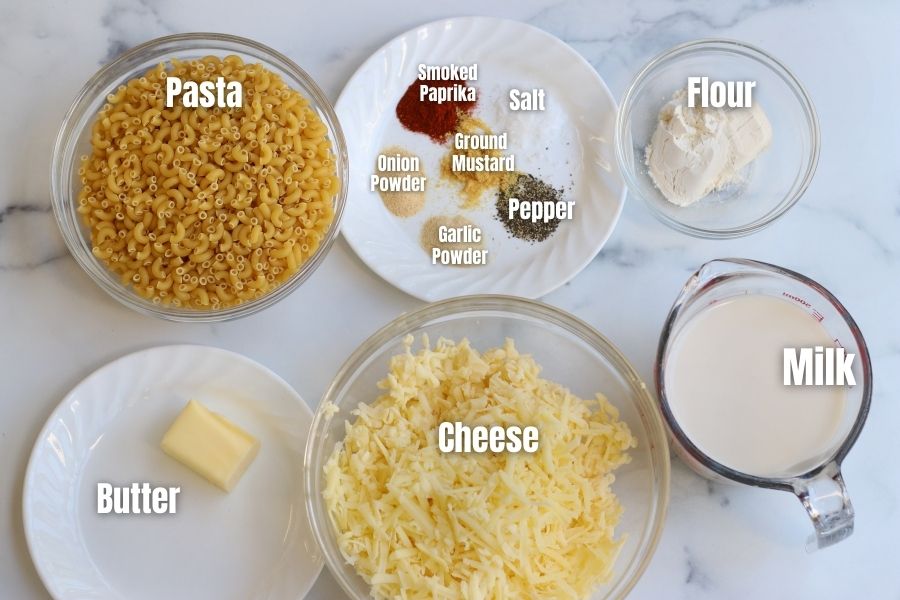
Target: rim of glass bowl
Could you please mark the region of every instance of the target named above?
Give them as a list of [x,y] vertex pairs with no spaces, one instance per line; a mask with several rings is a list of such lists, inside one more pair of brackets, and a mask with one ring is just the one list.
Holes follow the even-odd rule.
[[[301,285],[321,264],[337,237],[346,201],[349,176],[346,142],[339,122],[331,104],[321,89],[305,71],[284,55],[264,45],[249,39],[225,34],[199,32],[171,35],[157,38],[136,46],[99,70],[81,89],[67,112],[55,142],[51,166],[51,198],[56,220],[67,246],[77,262],[104,291],[121,303],[140,313],[172,321],[193,322],[213,322],[230,320],[250,315],[277,303]],[[76,144],[84,129],[91,126],[96,115],[96,109],[91,107],[101,92],[111,85],[121,84],[134,68],[152,58],[163,61],[190,50],[203,50],[239,53],[281,70],[286,75],[287,83],[308,97],[327,125],[335,157],[336,171],[341,187],[334,201],[334,219],[318,249],[291,278],[260,298],[219,310],[202,310],[153,304],[120,282],[117,277],[91,253],[77,209],[72,175],[79,159]]]
[[[740,41],[722,38],[706,38],[678,45],[654,57],[637,73],[627,89],[621,101],[615,129],[615,153],[618,164],[630,192],[639,197],[657,219],[676,230],[696,237],[710,239],[730,239],[754,233],[768,226],[792,208],[803,195],[811,182],[816,170],[820,151],[820,131],[818,117],[809,94],[790,69],[771,55],[757,47]],[[674,219],[658,210],[651,201],[641,193],[638,181],[629,165],[633,153],[629,128],[631,112],[640,88],[648,75],[663,63],[675,57],[709,50],[724,51],[743,56],[761,63],[770,69],[787,84],[802,108],[810,135],[810,154],[805,173],[792,187],[790,192],[777,207],[756,220],[744,225],[719,229],[695,227]]]
[[387,344],[419,327],[444,318],[468,312],[499,312],[531,318],[560,328],[575,335],[608,360],[623,378],[627,380],[634,393],[636,408],[649,437],[647,441],[654,489],[651,512],[647,527],[640,534],[637,547],[644,548],[626,568],[622,579],[609,592],[609,598],[622,598],[631,590],[643,574],[656,550],[664,525],[669,500],[670,466],[667,436],[659,409],[642,380],[626,358],[612,343],[590,325],[565,311],[537,301],[505,295],[474,295],[454,298],[430,304],[418,310],[400,316],[373,334],[356,349],[340,368],[324,395],[316,411],[304,455],[304,480],[308,516],[312,530],[330,571],[347,594],[360,600],[365,597],[357,594],[342,566],[346,563],[338,547],[319,489],[314,489],[314,471],[321,467],[313,461],[333,450],[325,447],[322,432],[334,416],[327,413],[323,408],[338,399],[350,377],[366,365],[375,353]]

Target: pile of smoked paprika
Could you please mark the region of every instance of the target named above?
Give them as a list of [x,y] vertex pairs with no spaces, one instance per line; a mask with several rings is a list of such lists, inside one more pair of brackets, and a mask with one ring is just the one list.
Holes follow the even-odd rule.
[[398,103],[396,109],[397,118],[406,129],[427,135],[434,141],[438,143],[444,143],[453,132],[455,132],[461,118],[471,113],[477,101],[458,101],[452,100],[441,102],[432,101],[427,99],[421,99],[421,86],[440,87],[452,87],[459,84],[466,85],[466,80],[416,80],[408,88]]

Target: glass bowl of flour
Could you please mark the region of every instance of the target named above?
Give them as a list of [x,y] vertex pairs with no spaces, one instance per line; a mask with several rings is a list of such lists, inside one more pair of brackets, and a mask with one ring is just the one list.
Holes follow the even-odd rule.
[[719,239],[733,238],[757,232],[787,212],[802,196],[814,176],[819,153],[820,137],[817,115],[805,88],[782,63],[756,47],[732,40],[701,40],[679,45],[653,59],[639,71],[623,97],[616,125],[616,157],[630,192],[641,198],[655,216],[674,229],[697,237]]

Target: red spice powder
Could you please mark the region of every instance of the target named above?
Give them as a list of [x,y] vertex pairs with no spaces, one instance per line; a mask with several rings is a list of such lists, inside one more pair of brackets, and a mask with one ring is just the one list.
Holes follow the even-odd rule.
[[466,85],[466,80],[416,80],[408,88],[398,103],[396,109],[397,118],[406,129],[427,135],[437,143],[444,143],[450,134],[456,130],[459,120],[460,113],[465,114],[470,113],[475,107],[476,101],[449,101],[438,103],[426,100],[420,100],[420,86],[425,85],[433,87],[451,87],[457,84]]

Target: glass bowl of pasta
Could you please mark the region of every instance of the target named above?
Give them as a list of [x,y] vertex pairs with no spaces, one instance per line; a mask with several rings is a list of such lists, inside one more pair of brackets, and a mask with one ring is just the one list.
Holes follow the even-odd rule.
[[162,37],[137,46],[103,68],[88,81],[68,111],[55,144],[51,177],[52,202],[56,218],[70,252],[98,285],[118,301],[142,313],[176,321],[221,321],[245,316],[276,303],[300,285],[319,267],[336,238],[346,200],[348,161],[344,137],[330,102],[309,75],[285,56],[252,40],[213,33],[191,33]]
[[[668,503],[670,465],[664,427],[651,395],[625,357],[591,326],[564,312],[542,303],[509,296],[481,295],[444,300],[400,317],[371,336],[346,360],[319,404],[307,442],[304,464],[308,516],[330,571],[352,599],[481,597],[601,599],[625,597],[646,569],[660,537]],[[462,430],[469,427],[505,437],[505,448],[478,449]],[[536,449],[524,443],[528,427],[537,428]]]

